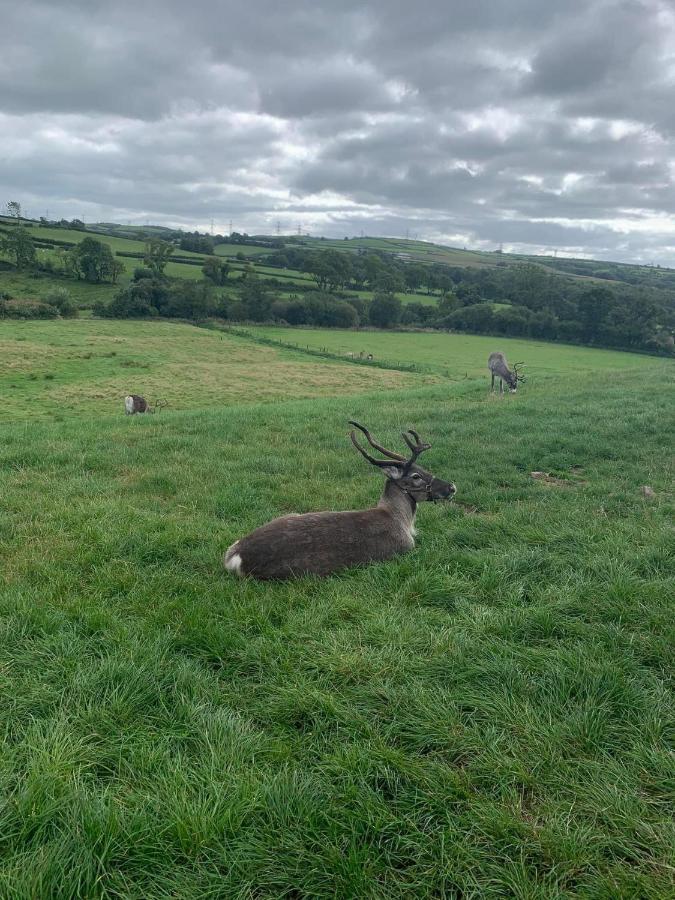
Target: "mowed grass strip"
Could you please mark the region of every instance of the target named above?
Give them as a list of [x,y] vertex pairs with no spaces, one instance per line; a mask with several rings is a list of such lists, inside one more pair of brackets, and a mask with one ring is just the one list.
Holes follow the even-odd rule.
[[[648,370],[587,377],[573,373],[542,390],[494,402],[478,386],[453,394],[445,384],[401,392],[101,421],[27,422],[0,426],[0,725],[0,897],[388,897],[672,897],[672,758],[670,753],[673,569],[672,379]],[[419,512],[417,550],[399,559],[321,580],[265,584],[230,579],[220,569],[220,555],[232,540],[278,513],[374,503],[382,481],[348,444],[346,419],[365,421],[386,445],[397,446],[397,431],[414,426],[434,444],[424,463],[459,486],[457,505],[426,504]],[[531,478],[531,471],[547,471],[568,487]],[[647,500],[639,490],[647,482],[655,494]]]
[[420,383],[419,377],[381,369],[374,372],[345,363],[327,364],[292,351],[261,346],[241,338],[178,323],[82,319],[69,321],[29,322],[4,321],[0,326],[0,421],[27,417],[66,417],[74,415],[114,415],[122,412],[124,395],[138,392],[152,402],[159,398],[167,400],[171,409],[205,408],[232,403],[268,401],[387,390]]

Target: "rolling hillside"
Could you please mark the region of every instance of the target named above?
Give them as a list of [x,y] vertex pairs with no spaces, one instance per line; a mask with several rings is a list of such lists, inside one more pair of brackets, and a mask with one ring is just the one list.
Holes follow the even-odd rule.
[[[675,292],[675,269],[598,261],[475,251],[448,247],[421,241],[390,238],[358,237],[341,240],[309,237],[256,235],[251,237],[251,243],[216,243],[214,253],[229,260],[231,267],[230,277],[233,281],[251,264],[261,279],[284,279],[289,285],[312,286],[312,278],[306,273],[260,265],[256,260],[270,254],[270,246],[259,246],[256,242],[310,250],[335,250],[357,255],[369,251],[380,252],[402,262],[465,268],[502,269],[527,263],[535,264],[545,272],[584,283],[637,287]],[[125,265],[125,273],[120,279],[120,285],[128,283],[133,269],[142,263],[145,238],[154,236],[174,240],[178,233],[169,229],[150,226],[122,226],[112,223],[87,225],[85,231],[58,227],[49,227],[27,220],[26,227],[37,243],[41,257],[54,256],[59,247],[67,249],[89,235],[106,242]],[[38,280],[0,268],[0,289],[33,297],[62,282],[43,274]],[[175,254],[194,262],[194,266],[175,261],[170,262],[166,272],[169,276],[193,280],[201,278],[200,264],[206,255],[179,249]],[[116,290],[115,285],[67,284],[82,304],[111,296]],[[425,292],[411,294],[402,292],[403,302],[433,302]],[[0,215],[0,233],[11,226],[11,220]],[[357,291],[358,296],[372,297],[372,291]],[[118,254],[135,254],[135,258]]]

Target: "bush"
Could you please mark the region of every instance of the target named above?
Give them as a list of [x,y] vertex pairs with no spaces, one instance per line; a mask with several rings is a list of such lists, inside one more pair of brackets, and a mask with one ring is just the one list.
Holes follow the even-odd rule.
[[492,307],[489,303],[482,303],[464,307],[450,314],[446,319],[452,327],[459,330],[480,333],[485,333],[490,332],[493,327],[494,321],[494,315]]
[[7,300],[0,300],[0,317],[23,319],[51,319],[59,317],[59,310],[55,307],[35,299],[9,299]]
[[142,318],[159,316],[199,320],[204,319],[216,313],[226,313],[221,300],[220,306],[216,301],[212,288],[209,284],[180,280],[169,282],[163,278],[149,278],[143,277],[118,293],[109,304],[98,303],[94,305],[94,315],[111,318]]
[[369,312],[370,323],[375,326],[381,328],[387,328],[399,323],[402,315],[402,305],[400,299],[391,293],[376,293],[370,305]]
[[65,318],[76,318],[79,314],[79,310],[75,302],[66,288],[54,288],[43,298],[43,302],[56,308],[61,316]]

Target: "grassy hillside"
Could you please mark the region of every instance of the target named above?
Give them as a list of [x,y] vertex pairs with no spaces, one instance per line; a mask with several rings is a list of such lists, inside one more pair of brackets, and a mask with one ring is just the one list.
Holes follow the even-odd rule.
[[377,250],[392,254],[407,262],[418,262],[424,264],[437,263],[450,266],[486,268],[505,267],[526,263],[532,263],[553,274],[563,274],[575,280],[594,282],[613,282],[662,288],[668,290],[675,288],[675,270],[667,267],[643,265],[600,260],[559,257],[545,254],[535,255],[469,250],[422,241],[393,238],[366,237],[338,240],[303,237],[286,239],[291,243],[313,249],[333,249],[356,253],[371,250]]
[[231,403],[324,396],[384,390],[420,382],[413,376],[379,369],[375,371],[339,363],[327,365],[291,351],[263,347],[234,337],[182,324],[81,319],[61,322],[3,322],[0,328],[0,420],[33,417],[116,415],[123,409],[123,397],[129,393],[141,393],[149,400],[166,399],[172,409],[204,409]]
[[[482,380],[451,384],[316,360],[181,326],[82,321],[27,325],[14,336],[31,371],[49,367],[83,392],[100,377],[113,379],[109,347],[144,366],[138,372],[188,397],[193,382],[214,392],[248,373],[260,390],[283,379],[285,395],[331,392],[329,397],[260,404],[223,393],[222,406],[134,417],[99,415],[112,410],[102,398],[56,423],[37,419],[58,397],[36,396],[0,425],[0,723],[0,897],[299,897],[661,898],[673,895],[672,761],[667,743],[672,701],[673,491],[672,364],[618,354],[593,376],[561,361],[515,396],[494,400]],[[457,503],[420,508],[417,549],[402,558],[319,580],[308,577],[287,585],[238,581],[222,573],[220,557],[230,542],[276,514],[326,508],[342,509],[375,502],[382,479],[352,450],[346,432],[349,417],[366,422],[386,445],[396,446],[401,428],[416,427],[434,445],[425,457],[429,469],[458,483]],[[417,356],[428,354],[426,335],[408,336]],[[467,361],[480,340],[465,339]],[[589,364],[610,356],[586,351]]]
[[[654,295],[662,302],[666,292],[675,290],[675,270],[597,261],[464,250],[416,240],[368,237],[341,240],[288,236],[280,239],[287,247],[314,250],[332,249],[354,254],[377,250],[405,263],[439,264],[450,267],[492,269],[519,266],[526,262],[536,263],[540,269],[568,281],[590,286],[604,284],[620,290],[632,290],[636,288],[660,289]],[[46,227],[28,222],[25,227],[36,241],[48,243],[38,247],[38,255],[43,260],[57,257],[57,247],[48,244],[55,241],[70,247],[89,235],[107,243],[114,253],[143,254],[145,237],[151,233],[166,238],[176,238],[178,233],[159,228],[109,225],[90,225],[85,231],[66,228]],[[0,291],[17,297],[42,298],[55,286],[66,286],[80,305],[87,307],[99,300],[107,300],[128,283],[135,267],[142,264],[142,259],[118,255],[126,268],[117,286],[108,284],[95,285],[49,276],[37,278],[0,267]],[[216,244],[214,254],[227,257],[231,262],[230,280],[232,287],[246,265],[271,252],[271,248],[254,244]],[[261,279],[278,279],[289,288],[310,286],[315,283],[307,273],[257,264],[256,271]],[[201,267],[174,260],[167,265],[166,273],[171,277],[198,280],[202,278]],[[421,294],[401,294],[403,303],[434,304],[437,298]],[[175,253],[198,262],[204,258],[203,254],[179,250]],[[13,227],[7,217],[0,217],[0,229]],[[357,291],[359,297],[372,298],[372,291]],[[273,241],[270,236],[258,236],[257,240]],[[243,255],[244,260],[237,260],[236,255]]]
[[[27,271],[19,272],[13,269],[0,268],[0,293],[6,292],[14,297],[43,298],[56,287],[66,288],[81,307],[88,308],[98,301],[108,301],[123,287],[128,284],[135,268],[143,265],[143,259],[116,255],[120,252],[144,254],[145,242],[138,240],[93,232],[63,228],[52,228],[28,224],[24,227],[36,242],[39,261],[57,259],[59,251],[67,250],[87,237],[92,237],[110,246],[117,259],[123,263],[125,271],[119,278],[117,284],[104,283],[94,284],[40,272],[34,275]],[[201,266],[171,261],[166,268],[166,275],[191,280],[198,280],[202,278]],[[204,255],[181,250],[176,252],[181,256],[198,261],[204,259]],[[59,241],[57,245],[40,245],[41,241]],[[8,222],[0,220],[0,227],[8,228]]]

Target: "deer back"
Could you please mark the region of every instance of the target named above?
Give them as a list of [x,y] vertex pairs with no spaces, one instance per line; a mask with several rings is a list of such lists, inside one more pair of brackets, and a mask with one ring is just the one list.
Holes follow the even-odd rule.
[[260,579],[276,579],[308,574],[324,576],[350,566],[387,559],[411,549],[414,545],[412,522],[413,513],[407,521],[398,518],[385,508],[376,507],[371,509],[336,512],[316,512],[299,515],[292,514],[272,520],[233,544],[225,554],[224,563],[226,569],[241,575],[251,575]]

